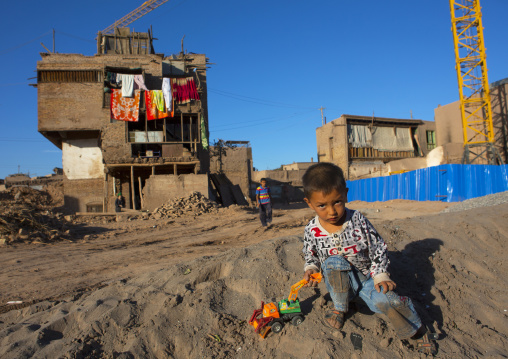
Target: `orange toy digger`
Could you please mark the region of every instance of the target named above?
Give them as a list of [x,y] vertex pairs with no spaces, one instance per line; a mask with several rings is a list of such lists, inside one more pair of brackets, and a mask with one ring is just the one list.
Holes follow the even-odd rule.
[[[297,298],[298,292],[308,281],[304,279],[291,286],[291,290],[288,299],[284,299],[276,303],[267,303],[261,302],[261,308],[255,310],[248,323],[253,326],[256,332],[264,339],[270,329],[275,333],[279,333],[283,327],[283,323],[287,321],[291,321],[293,325],[297,326],[303,322],[303,315],[300,308],[300,304]],[[322,273],[316,273],[311,275],[311,279],[319,283],[322,279]]]

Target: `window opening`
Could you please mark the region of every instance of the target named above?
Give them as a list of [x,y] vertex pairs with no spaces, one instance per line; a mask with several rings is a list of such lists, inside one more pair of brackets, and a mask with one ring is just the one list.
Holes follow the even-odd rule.
[[38,83],[52,83],[56,82],[75,83],[98,82],[102,81],[102,71],[96,70],[39,70],[38,73]]
[[427,149],[430,150],[436,148],[436,144],[435,131],[426,131],[427,137]]

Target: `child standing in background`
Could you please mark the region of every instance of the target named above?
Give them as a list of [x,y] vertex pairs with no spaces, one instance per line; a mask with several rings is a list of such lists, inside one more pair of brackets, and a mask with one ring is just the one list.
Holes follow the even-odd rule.
[[270,189],[267,185],[267,181],[265,177],[260,180],[260,186],[256,190],[256,206],[259,207],[259,214],[261,223],[264,228],[272,222],[272,218],[271,194]]

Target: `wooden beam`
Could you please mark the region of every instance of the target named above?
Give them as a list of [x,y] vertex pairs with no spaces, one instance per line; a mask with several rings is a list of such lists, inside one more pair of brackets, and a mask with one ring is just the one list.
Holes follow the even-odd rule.
[[106,172],[104,179],[104,185],[103,202],[103,212],[107,212],[107,197],[108,199],[107,193],[108,175]]
[[132,207],[135,211],[136,209],[135,197],[134,180],[134,168],[135,167],[131,166],[131,199]]
[[193,139],[192,128],[192,115],[189,115],[189,140],[191,144],[190,148],[192,152],[193,151],[194,151]]
[[138,177],[139,186],[140,196],[140,202],[141,202],[140,204],[141,208],[139,209],[143,209],[144,208],[144,204],[142,192],[142,186],[141,177]]
[[167,162],[163,164],[155,163],[150,164],[146,164],[142,163],[133,165],[133,164],[128,163],[122,164],[105,164],[105,167],[109,168],[124,167],[150,167],[154,166],[158,167],[165,166],[169,166],[178,164],[185,165],[193,165],[200,162],[197,160],[195,161],[183,161]]
[[183,135],[184,137],[183,126],[183,113],[181,113],[181,139],[182,143],[184,142],[184,138]]

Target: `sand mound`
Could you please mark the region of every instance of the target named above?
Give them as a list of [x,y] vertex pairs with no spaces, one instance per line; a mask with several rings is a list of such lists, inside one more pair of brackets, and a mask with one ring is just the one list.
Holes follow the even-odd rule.
[[[356,310],[350,312],[342,332],[332,332],[322,325],[322,318],[331,303],[323,282],[317,290],[305,288],[299,292],[306,320],[297,328],[287,323],[280,334],[271,333],[262,341],[246,322],[262,300],[279,300],[287,296],[291,285],[300,280],[302,273],[301,236],[287,236],[266,241],[244,248],[230,250],[212,257],[205,256],[182,265],[173,265],[129,279],[113,281],[100,289],[58,302],[44,302],[0,315],[0,357],[5,358],[257,358],[360,358],[419,358],[419,354],[398,339],[385,318],[372,313],[359,301]],[[392,277],[398,284],[398,293],[412,298],[425,323],[441,336],[438,357],[456,358],[505,357],[508,351],[507,324],[508,297],[507,262],[508,209],[506,205],[484,208],[482,212],[470,211],[380,222],[376,226],[389,245]],[[350,340],[351,332],[363,337],[363,351],[355,351]],[[209,336],[219,336],[220,342]]]

